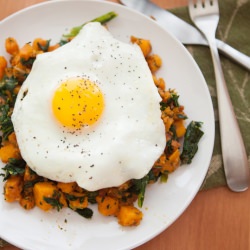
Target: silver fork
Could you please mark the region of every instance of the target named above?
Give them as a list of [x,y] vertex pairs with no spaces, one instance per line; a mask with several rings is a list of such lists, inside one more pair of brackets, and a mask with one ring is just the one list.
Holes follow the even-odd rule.
[[248,162],[246,152],[241,134],[234,112],[224,77],[216,44],[215,35],[219,19],[219,8],[217,0],[197,0],[196,2],[189,0],[189,13],[193,22],[206,38],[210,47],[214,68],[216,83],[218,104],[219,114],[219,118],[221,141],[222,155],[225,173],[228,186],[232,191],[238,192],[246,190],[248,188],[250,176]]

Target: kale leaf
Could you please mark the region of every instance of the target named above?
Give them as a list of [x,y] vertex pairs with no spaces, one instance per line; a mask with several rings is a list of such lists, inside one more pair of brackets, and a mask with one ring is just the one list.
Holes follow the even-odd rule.
[[204,133],[201,129],[202,123],[200,122],[193,121],[188,125],[184,138],[183,150],[180,157],[182,164],[190,164],[198,149],[198,144],[200,140]]
[[9,135],[14,131],[13,125],[12,123],[10,114],[11,114],[10,108],[8,104],[3,104],[5,105],[0,106],[0,129],[2,132],[2,136],[1,136],[3,140],[6,140]]
[[84,217],[85,218],[90,219],[88,218],[92,218],[93,214],[93,211],[89,208],[82,208],[84,209],[79,209],[73,210],[76,212],[80,215]]
[[22,159],[20,159],[10,158],[7,164],[2,168],[5,172],[5,175],[3,181],[7,180],[10,176],[10,175],[14,175],[23,174],[25,170],[26,162]]

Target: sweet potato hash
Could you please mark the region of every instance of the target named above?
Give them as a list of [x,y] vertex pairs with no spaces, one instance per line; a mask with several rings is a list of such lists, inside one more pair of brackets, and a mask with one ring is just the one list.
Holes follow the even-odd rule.
[[[167,142],[165,149],[159,159],[157,159],[148,174],[141,179],[132,179],[117,187],[105,188],[94,192],[90,192],[78,186],[76,182],[66,183],[53,181],[38,175],[28,166],[22,157],[19,149],[11,120],[11,116],[15,103],[15,99],[22,84],[30,73],[33,64],[38,54],[44,53],[55,50],[66,43],[70,42],[76,34],[67,36],[59,42],[51,45],[51,41],[41,38],[37,38],[32,42],[20,45],[14,37],[8,37],[5,41],[5,49],[10,56],[10,60],[0,55],[0,128],[2,133],[1,137],[0,156],[1,161],[5,164],[3,177],[4,185],[4,198],[6,202],[19,202],[20,206],[29,211],[36,206],[45,211],[53,209],[61,210],[63,208],[67,207],[73,210],[85,218],[92,218],[93,212],[88,204],[97,204],[99,212],[105,216],[113,216],[117,218],[119,224],[123,226],[134,226],[139,225],[143,217],[143,215],[139,208],[142,207],[146,188],[150,184],[160,181],[163,182],[167,181],[168,175],[174,171],[182,164],[190,163],[198,148],[198,141],[204,133],[200,130],[201,122],[191,122],[187,127],[185,123],[187,116],[184,111],[184,106],[180,105],[178,99],[178,93],[172,89],[167,89],[164,79],[156,77],[156,73],[162,65],[162,61],[160,56],[152,53],[152,46],[149,40],[131,36],[131,43],[137,43],[141,49],[151,71],[155,85],[162,99],[160,106],[162,120],[165,126],[165,134]],[[181,148],[180,139],[184,138],[184,144]],[[163,184],[160,188],[164,188]]]

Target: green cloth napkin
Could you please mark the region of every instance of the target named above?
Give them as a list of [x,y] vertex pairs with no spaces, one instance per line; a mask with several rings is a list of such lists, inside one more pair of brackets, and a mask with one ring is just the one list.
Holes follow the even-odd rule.
[[[250,31],[249,26],[250,0],[222,0],[219,2],[220,6],[220,19],[217,31],[216,37],[249,56],[250,56]],[[225,78],[230,96],[243,138],[248,158],[250,158],[250,76],[249,72],[244,68],[231,60],[221,55],[220,57]],[[209,88],[212,99],[215,115],[215,141],[212,159],[205,179],[201,188],[203,190],[226,185],[226,181],[223,166],[220,142],[220,137],[218,115],[218,111],[216,95],[215,79],[209,47],[203,46],[186,46],[198,64],[205,78]],[[171,12],[188,22],[192,23],[189,17],[187,6],[186,8],[171,9]]]
[[[250,0],[225,0],[220,2],[220,22],[217,31],[217,37],[226,42],[230,45],[249,56],[250,54],[250,34],[248,19],[249,21],[250,4]],[[250,151],[250,135],[249,131],[250,123],[250,77],[249,72],[242,67],[221,55],[222,65],[231,98],[243,137],[248,157],[249,159]],[[195,59],[203,73],[208,85],[211,94],[215,112],[216,124],[216,132],[214,150],[210,166],[207,175],[201,188],[203,190],[215,187],[226,185],[226,182],[223,167],[220,145],[220,136],[218,124],[215,80],[210,53],[209,48],[204,46],[186,46]],[[192,22],[189,17],[187,8],[177,8],[170,11],[190,23]],[[0,239],[0,247],[4,247],[7,243]]]

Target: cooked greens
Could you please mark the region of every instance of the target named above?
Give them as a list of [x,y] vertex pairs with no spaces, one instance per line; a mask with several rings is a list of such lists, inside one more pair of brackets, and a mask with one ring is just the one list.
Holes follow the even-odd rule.
[[198,149],[198,144],[200,140],[204,133],[201,129],[202,124],[201,122],[193,121],[188,125],[184,138],[183,150],[182,153],[180,157],[182,162],[182,164],[190,164]]
[[2,168],[5,172],[4,181],[8,179],[11,175],[15,175],[22,174],[24,173],[25,169],[26,162],[22,159],[18,159],[10,158],[7,164]]

